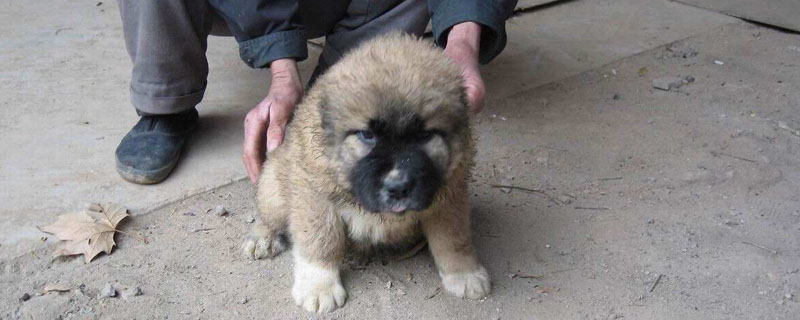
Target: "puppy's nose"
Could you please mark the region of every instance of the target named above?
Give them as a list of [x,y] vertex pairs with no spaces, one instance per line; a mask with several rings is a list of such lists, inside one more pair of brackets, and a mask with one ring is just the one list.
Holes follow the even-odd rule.
[[391,177],[387,177],[384,182],[384,189],[389,198],[393,200],[399,200],[407,197],[412,189],[413,187],[413,182],[408,176],[408,174],[398,174]]

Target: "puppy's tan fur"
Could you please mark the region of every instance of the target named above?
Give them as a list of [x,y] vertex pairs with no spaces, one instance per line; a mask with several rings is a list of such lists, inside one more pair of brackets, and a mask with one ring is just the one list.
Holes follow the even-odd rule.
[[[259,183],[257,201],[262,217],[243,244],[244,254],[251,258],[273,257],[287,248],[283,235],[288,234],[292,240],[295,259],[295,282],[292,292],[295,302],[310,311],[329,312],[344,304],[346,296],[339,277],[339,267],[348,248],[364,248],[372,245],[405,243],[422,235],[426,238],[447,291],[457,296],[475,299],[485,296],[490,290],[488,275],[479,262],[471,242],[469,197],[467,180],[474,152],[459,68],[452,63],[433,45],[407,35],[391,34],[367,42],[347,55],[320,78],[297,108],[283,144],[268,155]],[[395,107],[408,109],[425,120],[426,129],[435,129],[447,133],[447,138],[437,137],[425,145],[426,153],[443,167],[445,181],[431,205],[424,211],[411,211],[402,215],[373,213],[363,210],[349,191],[348,176],[355,162],[369,152],[369,148],[351,136],[345,138],[344,130],[362,129],[371,118],[385,111],[380,109],[393,101],[403,101]]]

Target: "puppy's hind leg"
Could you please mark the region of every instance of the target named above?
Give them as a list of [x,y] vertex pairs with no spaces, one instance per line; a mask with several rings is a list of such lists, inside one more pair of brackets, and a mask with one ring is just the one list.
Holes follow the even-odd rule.
[[242,252],[245,257],[249,259],[256,259],[273,258],[288,248],[287,226],[288,226],[289,213],[284,200],[281,196],[274,166],[270,165],[264,165],[264,171],[259,181],[257,196],[257,204],[260,214],[249,235],[246,236],[242,244]]

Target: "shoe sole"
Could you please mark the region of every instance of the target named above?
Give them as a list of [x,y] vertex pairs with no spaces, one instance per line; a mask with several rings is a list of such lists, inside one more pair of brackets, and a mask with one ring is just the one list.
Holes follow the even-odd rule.
[[179,161],[180,155],[171,160],[166,166],[161,168],[152,170],[143,170],[124,165],[119,162],[119,159],[116,159],[116,168],[119,175],[125,180],[134,183],[144,185],[150,185],[160,183],[167,178]]

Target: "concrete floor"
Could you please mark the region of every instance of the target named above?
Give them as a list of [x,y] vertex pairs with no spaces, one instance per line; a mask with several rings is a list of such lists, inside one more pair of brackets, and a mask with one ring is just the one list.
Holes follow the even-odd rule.
[[[479,304],[443,296],[424,300],[438,281],[427,256],[419,256],[399,265],[377,266],[345,277],[352,299],[333,317],[356,318],[367,312],[383,318],[409,318],[408,307],[419,305],[428,318],[572,319],[576,318],[685,319],[786,319],[800,311],[796,296],[800,288],[798,220],[800,216],[798,145],[800,138],[777,126],[778,120],[793,128],[800,128],[800,77],[798,36],[743,23],[730,17],[665,0],[586,0],[569,2],[518,15],[508,22],[509,43],[505,52],[484,69],[489,95],[485,111],[475,119],[480,139],[475,188],[476,243],[495,281],[494,295]],[[267,72],[247,69],[239,60],[233,39],[212,37],[209,48],[211,75],[205,101],[199,107],[203,120],[176,172],[162,185],[142,187],[124,182],[114,172],[113,149],[137,118],[128,102],[127,85],[130,63],[124,51],[116,2],[61,1],[54,3],[0,1],[0,12],[0,146],[6,151],[0,161],[0,260],[3,266],[0,317],[49,318],[67,314],[88,318],[122,314],[149,318],[165,316],[213,318],[266,315],[297,318],[306,316],[288,302],[290,259],[285,256],[273,262],[245,263],[235,257],[238,240],[248,227],[243,218],[252,213],[251,190],[240,161],[241,119],[268,88]],[[50,222],[60,213],[78,208],[86,201],[112,201],[127,205],[135,216],[127,227],[153,237],[147,246],[122,237],[118,251],[89,265],[46,258],[54,242],[42,243],[36,226]],[[92,293],[108,282],[138,283],[146,292],[142,300],[101,302],[90,296],[44,295],[22,305],[17,296],[63,280],[86,284]],[[559,206],[542,197],[516,192],[506,194],[488,185],[501,182],[540,188],[575,203]],[[692,75],[696,81],[676,91],[666,92],[651,88],[653,78]],[[228,220],[203,216],[193,220],[177,213],[189,210],[200,212],[223,201],[234,213]],[[388,279],[404,279],[412,270],[417,281],[396,280],[409,296],[384,289]],[[543,282],[508,278],[514,272],[544,275]],[[210,225],[219,231],[199,235],[186,230]],[[537,286],[560,287],[558,294],[537,294]],[[648,292],[656,274],[666,274],[656,291]],[[775,255],[742,242],[756,243],[778,251]],[[228,309],[243,296],[255,302]],[[311,59],[301,65],[306,75],[314,65]],[[681,53],[694,51],[699,54],[683,59]],[[266,266],[275,273],[256,275]],[[597,212],[576,207],[609,208]],[[231,277],[220,276],[220,270],[230,270]],[[264,297],[266,287],[277,289]]]
[[[239,60],[235,41],[230,38],[211,37],[209,42],[210,78],[205,100],[199,106],[202,118],[198,131],[192,138],[181,163],[168,180],[156,186],[139,186],[122,181],[115,172],[113,152],[118,142],[138,119],[129,103],[128,84],[131,64],[125,51],[116,2],[104,2],[99,6],[81,1],[64,0],[57,3],[3,1],[0,26],[3,44],[0,48],[0,84],[4,89],[0,121],[1,149],[17,151],[6,153],[0,160],[0,178],[3,191],[0,197],[0,243],[6,248],[0,257],[25,252],[31,248],[25,242],[38,239],[41,235],[35,227],[53,219],[57,214],[91,201],[124,203],[135,212],[145,212],[160,205],[245,178],[245,171],[240,159],[243,116],[267,93],[268,71],[249,69]],[[518,16],[508,22],[509,44],[504,53],[484,69],[489,98],[487,114],[492,114],[491,104],[513,94],[559,80],[736,20],[725,16],[662,0],[595,0],[574,2]],[[317,51],[311,46],[312,57],[301,64],[307,76],[313,68]]]

